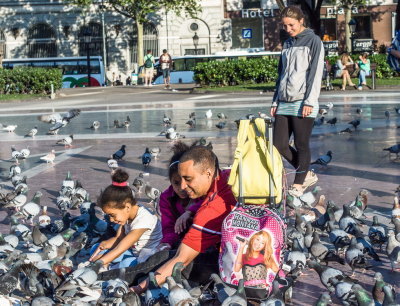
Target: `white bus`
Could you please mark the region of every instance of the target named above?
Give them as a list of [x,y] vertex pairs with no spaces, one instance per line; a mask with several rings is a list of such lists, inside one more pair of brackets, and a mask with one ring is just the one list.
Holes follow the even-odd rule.
[[[31,58],[9,59],[4,59],[2,63],[4,69],[12,69],[15,67],[30,67],[53,68],[58,68],[62,70],[63,78],[63,88],[71,88],[88,86],[88,80],[87,57],[57,57],[53,58]],[[90,86],[103,86],[105,83],[105,77],[103,61],[101,56],[91,56],[90,61],[91,73]]]
[[[233,51],[223,52],[217,53],[213,55],[191,55],[176,57],[172,57],[173,63],[171,71],[170,78],[171,84],[186,83],[194,83],[194,68],[199,62],[218,61],[231,60],[255,58],[264,57],[279,57],[282,52],[271,52],[267,51],[259,52]],[[156,73],[153,84],[163,84],[163,78],[161,69],[157,61],[155,65]]]

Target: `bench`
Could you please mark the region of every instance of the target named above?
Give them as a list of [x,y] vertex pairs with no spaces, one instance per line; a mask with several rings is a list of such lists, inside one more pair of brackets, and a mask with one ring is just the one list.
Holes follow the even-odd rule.
[[[371,78],[372,84],[372,89],[371,87],[367,85],[370,89],[375,90],[376,88],[376,70],[377,64],[375,63],[371,63],[370,65],[371,69],[371,73],[365,78]],[[356,64],[351,64],[353,65],[348,65],[346,66],[348,71],[349,71],[351,77],[358,77],[358,74],[356,75],[353,74],[357,73],[356,68]],[[335,69],[331,69],[335,66],[332,65],[329,65],[329,71],[333,79],[336,79],[336,73]]]

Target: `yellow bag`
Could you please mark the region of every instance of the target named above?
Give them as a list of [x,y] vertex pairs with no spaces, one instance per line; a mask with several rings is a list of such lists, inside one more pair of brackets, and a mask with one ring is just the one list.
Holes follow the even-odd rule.
[[272,151],[272,157],[268,149],[268,144],[265,137],[266,127],[265,119],[257,118],[252,122],[249,120],[241,120],[237,137],[238,143],[234,156],[234,160],[229,179],[228,184],[232,186],[232,192],[241,204],[279,204],[282,199],[282,185],[283,165],[281,157],[274,145]]

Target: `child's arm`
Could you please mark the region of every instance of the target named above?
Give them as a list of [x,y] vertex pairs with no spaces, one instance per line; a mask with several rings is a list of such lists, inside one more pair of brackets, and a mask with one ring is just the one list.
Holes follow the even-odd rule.
[[109,239],[101,242],[98,247],[92,255],[89,260],[90,261],[94,261],[98,260],[101,256],[98,256],[98,252],[99,253],[104,250],[110,249],[114,247],[125,237],[125,233],[122,225],[120,225],[117,231],[116,236]]
[[148,228],[142,228],[138,229],[135,229],[129,232],[118,244],[118,245],[100,258],[103,262],[105,264],[107,264],[111,262],[135,244],[140,238],[143,234],[144,232],[148,230]]

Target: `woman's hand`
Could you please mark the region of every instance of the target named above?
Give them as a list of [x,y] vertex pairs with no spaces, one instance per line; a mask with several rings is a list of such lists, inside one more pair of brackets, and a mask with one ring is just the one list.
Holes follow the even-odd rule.
[[313,107],[311,106],[304,105],[302,110],[302,114],[303,118],[308,116],[312,113],[313,109]]
[[277,111],[277,107],[276,106],[272,106],[274,107],[271,107],[270,113],[271,117],[275,117],[276,111]]
[[89,261],[93,262],[101,258],[103,256],[98,254],[103,250],[107,250],[113,247],[114,241],[106,240],[100,243],[98,247],[89,259]]
[[188,222],[192,215],[190,211],[187,211],[181,215],[177,220],[174,227],[176,235],[177,234],[179,234],[183,232],[187,227]]

